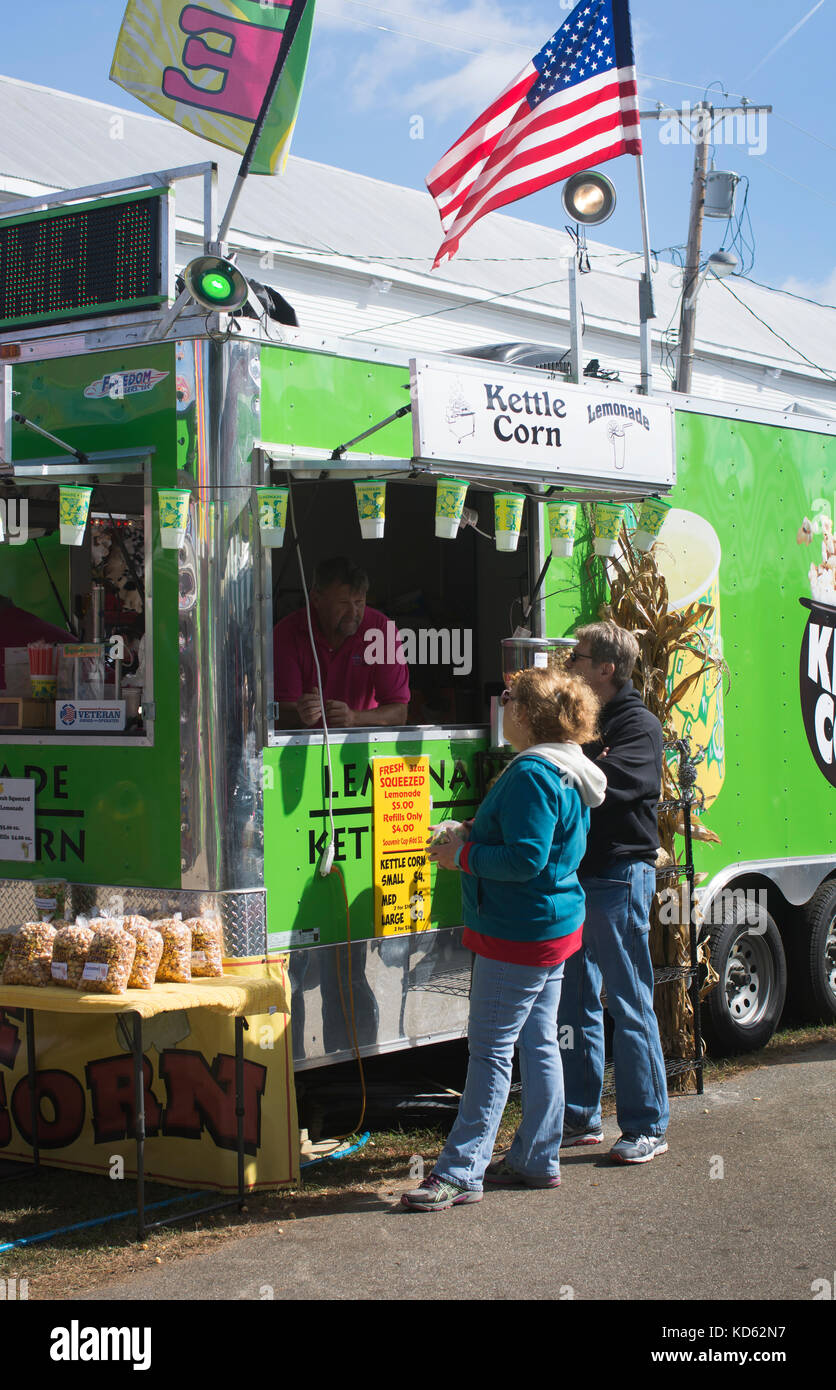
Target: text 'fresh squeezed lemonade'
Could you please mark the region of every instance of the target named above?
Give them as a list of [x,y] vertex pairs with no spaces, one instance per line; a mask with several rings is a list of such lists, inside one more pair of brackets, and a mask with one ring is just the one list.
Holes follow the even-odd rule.
[[[664,521],[654,553],[659,569],[667,581],[670,609],[684,609],[695,603],[710,605],[712,611],[694,631],[707,654],[718,658],[722,656],[720,613],[719,569],[722,556],[719,538],[710,523],[696,513],[672,508]],[[698,766],[698,785],[704,795],[704,808],[709,808],[719,793],[725,776],[723,699],[722,675],[709,669],[672,710],[672,721],[679,737],[689,738],[692,754],[700,745],[706,749],[705,758]],[[678,653],[668,674],[668,689],[671,690],[702,664],[698,653]]]

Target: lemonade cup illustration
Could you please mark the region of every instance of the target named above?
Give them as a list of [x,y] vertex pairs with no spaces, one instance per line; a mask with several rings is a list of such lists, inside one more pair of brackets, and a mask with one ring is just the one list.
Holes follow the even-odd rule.
[[550,501],[547,505],[547,514],[552,553],[553,557],[569,557],[573,553],[577,511],[577,504],[572,504]]
[[643,501],[639,515],[637,527],[631,538],[632,545],[637,550],[644,552],[650,550],[657,538],[670,509],[670,504],[665,500],[651,496]]
[[525,495],[513,493],[496,493],[494,497],[495,527],[495,536],[496,550],[504,552],[516,551],[521,529]]
[[468,486],[467,482],[454,478],[438,478],[436,486],[435,536],[442,539],[455,539],[458,533]]
[[594,551],[596,555],[607,557],[615,555],[618,550],[620,533],[624,517],[624,505],[600,502],[595,505],[594,518]]
[[179,488],[166,489],[160,488],[158,494],[161,543],[163,548],[179,550],[184,542],[188,525],[191,490]]
[[60,543],[64,545],[81,546],[84,538],[93,489],[89,487],[73,485],[61,485],[59,492],[59,521]]
[[362,538],[370,540],[383,538],[385,527],[385,500],[386,482],[382,479],[355,480],[355,490]]
[[267,547],[281,547],[284,543],[288,504],[289,490],[285,488],[257,487],[259,528],[263,545]]
[[[719,538],[709,522],[693,512],[670,508],[661,528],[654,554],[658,567],[668,583],[669,609],[682,610],[695,603],[710,606],[711,611],[694,631],[691,641],[696,651],[676,654],[668,674],[668,689],[672,690],[700,667],[705,655],[720,658],[722,654],[720,615],[719,571],[722,554]],[[671,718],[678,735],[689,739],[692,754],[699,745],[706,749],[705,759],[698,765],[697,778],[706,809],[714,802],[723,784],[725,772],[722,674],[708,669],[673,708]]]

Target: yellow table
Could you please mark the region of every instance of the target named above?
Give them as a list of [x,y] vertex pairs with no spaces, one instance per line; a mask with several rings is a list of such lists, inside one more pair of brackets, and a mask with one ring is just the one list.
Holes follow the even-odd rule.
[[[24,1009],[31,1113],[33,1162],[25,1168],[26,1175],[40,1168],[34,1019],[35,1011],[81,1015],[116,1015],[125,1030],[134,1060],[135,1137],[137,1164],[137,1239],[143,1239],[147,1229],[144,1213],[145,1098],[143,1072],[142,1021],[169,1011],[204,1009],[235,1018],[235,1088],[238,1146],[238,1197],[181,1215],[149,1223],[159,1226],[235,1205],[241,1208],[244,1201],[244,1057],[243,1038],[247,1015],[257,1016],[278,1010],[286,1012],[288,1006],[282,983],[268,979],[231,976],[219,978],[194,980],[188,984],[156,984],[149,990],[130,989],[118,995],[89,994],[58,986],[37,987],[0,985],[0,1008]],[[128,1019],[133,1026],[128,1034]]]

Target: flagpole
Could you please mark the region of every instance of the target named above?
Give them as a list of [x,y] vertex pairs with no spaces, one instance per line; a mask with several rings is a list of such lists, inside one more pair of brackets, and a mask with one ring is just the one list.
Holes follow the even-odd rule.
[[234,185],[218,231],[218,243],[225,243],[232,217],[248,174],[260,139],[294,39],[308,4],[310,0],[294,0],[284,31],[273,74],[267,89]]
[[652,390],[652,357],[649,321],[656,317],[653,294],[649,227],[643,153],[636,155],[636,161],[644,256],[644,271],[639,282],[640,353],[641,361],[641,393],[650,394]]

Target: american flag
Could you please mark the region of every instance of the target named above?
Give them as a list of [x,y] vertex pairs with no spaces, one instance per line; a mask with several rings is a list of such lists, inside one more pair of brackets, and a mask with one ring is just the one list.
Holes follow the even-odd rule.
[[442,158],[426,178],[429,190],[438,207],[445,236],[432,268],[456,254],[462,235],[484,214],[589,167],[625,153],[642,154],[636,78],[628,0],[583,0],[533,59]]

